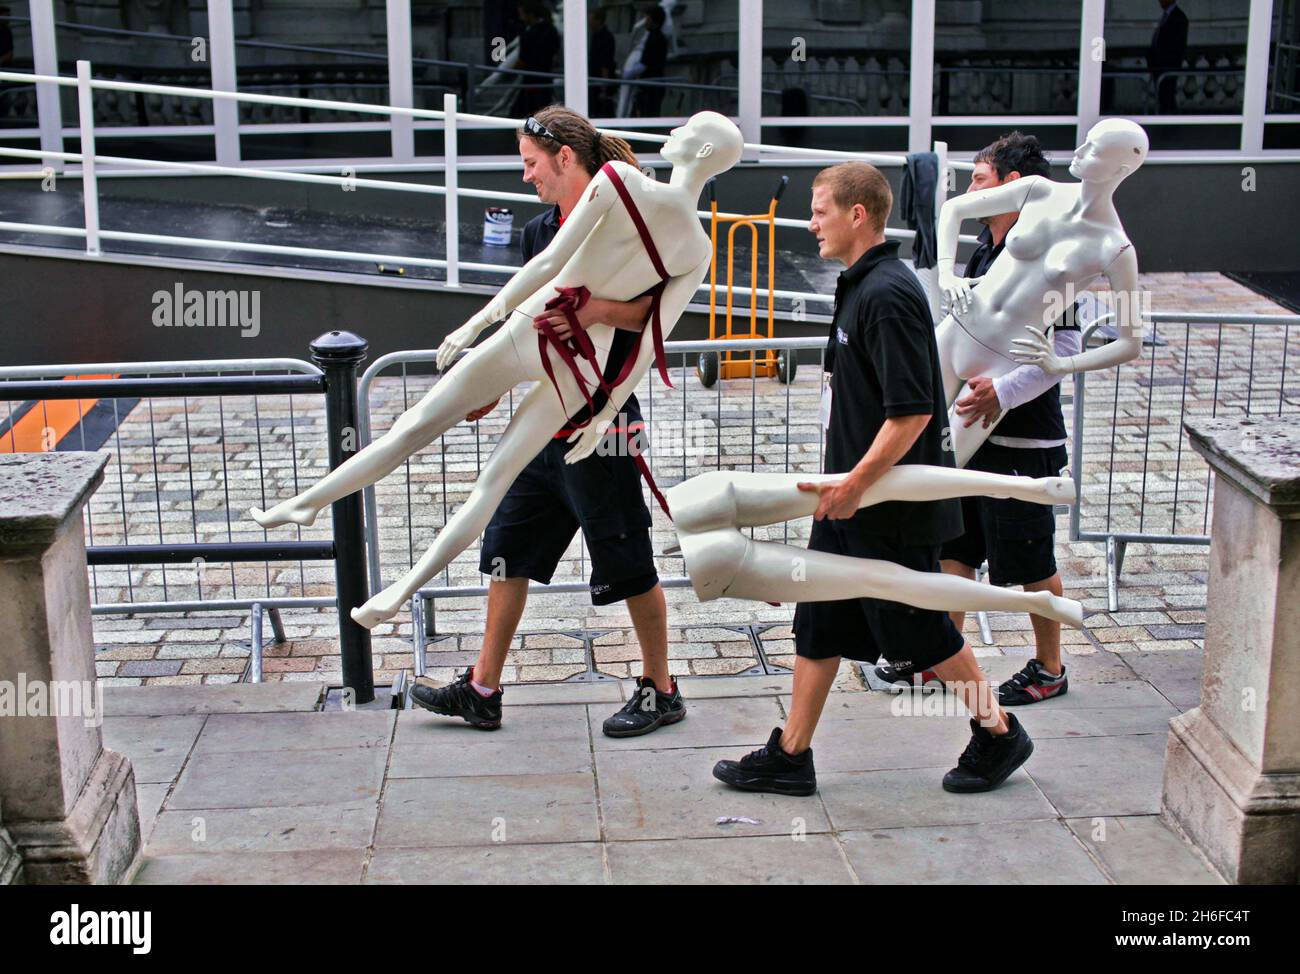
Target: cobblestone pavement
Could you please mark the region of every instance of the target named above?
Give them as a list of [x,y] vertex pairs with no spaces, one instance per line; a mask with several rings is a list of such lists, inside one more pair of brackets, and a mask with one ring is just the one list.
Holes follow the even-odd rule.
[[[323,682],[231,687],[117,687],[106,691],[105,744],[132,759],[145,847],[134,881],[143,884],[385,883],[582,884],[855,883],[1213,884],[1222,881],[1158,815],[1168,720],[1197,703],[1199,653],[1131,653],[1123,673],[1081,658],[1069,694],[1018,711],[1036,746],[1029,762],[989,795],[951,795],[939,785],[971,734],[965,714],[952,712],[950,695],[851,692],[847,678],[831,696],[814,745],[819,791],[806,799],[735,792],[711,778],[713,763],[751,751],[785,718],[791,677],[686,677],[687,720],[645,737],[613,740],[601,735],[600,722],[621,705],[630,683],[532,685],[507,689],[502,729],[488,734],[420,710],[330,712]],[[1007,658],[986,661],[994,677],[1008,676],[1018,662]]]
[[[1206,472],[1200,458],[1182,447],[1180,413],[1232,415],[1298,410],[1300,331],[1286,344],[1277,325],[1191,326],[1163,325],[1139,362],[1088,377],[1082,457],[1082,529],[1202,535],[1208,526]],[[261,540],[265,536],[243,513],[294,493],[324,473],[323,404],[317,396],[141,401],[105,446],[115,457],[87,515],[90,543]],[[708,469],[818,470],[820,370],[805,363],[789,388],[769,379],[733,379],[706,390],[678,358],[672,390],[655,381],[652,395],[639,393],[650,430],[652,463],[661,488]],[[1202,642],[1207,560],[1204,546],[1129,546],[1119,612],[1107,612],[1105,559],[1099,543],[1067,541],[1068,515],[1058,514],[1058,557],[1067,592],[1092,610],[1087,631],[1062,633],[1071,657],[1196,650]],[[247,611],[96,616],[97,668],[109,685],[229,683],[247,679],[250,633]],[[391,581],[417,557],[464,498],[510,413],[505,401],[482,423],[460,425],[377,485],[381,550],[386,581]],[[622,678],[639,672],[637,643],[624,606],[595,607],[583,594],[532,597],[504,673],[507,682],[557,681],[585,672],[588,646],[601,673]],[[671,667],[679,675],[731,674],[791,663],[791,608],[726,600],[701,605],[689,589],[669,589]],[[333,595],[331,564],[196,564],[192,566],[94,568],[92,597],[97,604],[205,598]],[[266,648],[267,681],[339,681],[336,621],[329,611],[285,610],[286,642]],[[1216,273],[1144,275],[1154,310],[1280,314],[1284,309]],[[431,675],[440,679],[473,661],[482,634],[483,599],[438,599],[436,640],[429,646]],[[1019,657],[1033,651],[1029,617],[995,612],[989,618],[994,642],[985,645],[972,618],[966,628],[978,655]],[[374,630],[375,670],[380,684],[412,665],[409,612]],[[380,433],[430,386],[429,375],[381,378],[373,391],[374,428]],[[441,578],[442,584],[481,585],[477,547],[463,554]],[[579,536],[557,571],[555,581],[585,581],[589,565]],[[809,528],[806,520],[759,530],[758,536],[801,544]],[[280,528],[270,538],[328,538],[327,518],[308,529]],[[672,544],[671,526],[652,503],[656,552]],[[662,577],[682,576],[680,557],[658,557]]]

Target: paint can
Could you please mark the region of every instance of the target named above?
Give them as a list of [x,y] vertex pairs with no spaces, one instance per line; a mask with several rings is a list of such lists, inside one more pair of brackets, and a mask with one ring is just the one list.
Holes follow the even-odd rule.
[[490,207],[486,209],[483,230],[483,244],[494,246],[509,246],[512,240],[513,218],[513,213],[509,208],[499,207]]

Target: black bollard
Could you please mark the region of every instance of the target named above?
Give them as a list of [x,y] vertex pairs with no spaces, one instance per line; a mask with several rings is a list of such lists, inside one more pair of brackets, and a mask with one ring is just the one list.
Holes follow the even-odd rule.
[[[354,703],[360,705],[375,700],[370,631],[351,619],[350,611],[369,599],[362,499],[360,491],[332,503],[334,553],[343,686],[352,690]],[[358,427],[357,379],[360,364],[367,358],[368,342],[348,331],[331,331],[314,340],[310,346],[312,360],[322,369],[325,379],[326,417],[330,469],[334,470],[357,451]]]

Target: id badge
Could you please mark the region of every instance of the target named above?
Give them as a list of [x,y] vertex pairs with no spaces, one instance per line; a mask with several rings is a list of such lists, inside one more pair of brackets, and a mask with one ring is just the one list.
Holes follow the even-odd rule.
[[830,384],[826,383],[823,389],[820,410],[820,417],[823,428],[829,428],[831,414],[832,392],[832,388]]

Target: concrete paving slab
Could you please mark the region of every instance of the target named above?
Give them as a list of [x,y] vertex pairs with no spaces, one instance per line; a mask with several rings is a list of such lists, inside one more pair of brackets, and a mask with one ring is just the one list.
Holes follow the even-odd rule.
[[598,750],[662,749],[684,747],[737,747],[748,751],[764,745],[774,727],[783,723],[784,717],[775,696],[750,698],[702,699],[687,701],[687,717],[678,723],[659,729],[651,734],[627,738],[610,738],[602,733],[602,723],[610,714],[605,708],[588,707],[593,747]]
[[[774,674],[762,676],[686,676],[678,679],[679,687],[686,701],[716,698],[762,696],[790,694],[792,684],[792,674]],[[624,687],[625,697],[635,686],[634,681],[625,681]]]
[[264,752],[224,752],[195,755],[189,762],[167,806],[168,810],[187,809],[241,808],[348,803],[377,799],[388,752],[383,748],[346,748],[341,749]]
[[1103,864],[1115,882],[1123,884],[1183,885],[1223,884],[1222,878],[1208,866],[1184,840],[1156,815],[1067,819],[1066,824]]
[[1026,767],[1035,782],[1063,817],[1156,814],[1160,809],[1164,760],[1167,733],[1122,737],[1090,737],[1036,740],[1036,750]]
[[342,804],[260,808],[167,810],[160,815],[146,850],[148,856],[290,851],[364,849],[369,845],[378,811],[377,801]]
[[1083,709],[1155,707],[1166,706],[1169,702],[1149,684],[1141,679],[1104,683],[1071,682],[1067,694],[1031,705],[1032,709],[1046,711],[1053,709]]
[[425,884],[528,885],[600,885],[606,883],[601,844],[589,843],[502,844],[453,848],[377,849],[363,880],[369,884]]
[[1156,707],[1117,708],[1041,709],[1038,703],[1030,706],[1013,708],[1034,741],[1072,737],[1110,737],[1168,733],[1168,721],[1180,712],[1176,708],[1168,705]]
[[429,733],[430,743],[401,743],[394,746],[388,770],[388,779],[413,778],[545,774],[592,773],[591,745],[586,736],[554,739],[533,739],[516,734],[509,737],[477,732],[465,725],[465,729],[453,728],[445,733]]
[[182,716],[122,716],[105,718],[103,726],[104,746],[125,755],[133,764],[137,785],[151,783],[170,784],[179,774],[207,718],[203,715]]
[[591,774],[572,773],[448,778],[392,779],[386,785],[375,841],[376,848],[484,845],[499,841],[517,843],[597,841],[600,837],[594,781]]
[[508,707],[541,704],[584,704],[605,703],[620,704],[624,699],[619,680],[603,680],[587,682],[568,682],[545,684],[512,684],[504,687],[503,706]]
[[[1022,768],[994,791],[978,794],[951,794],[941,788],[942,775],[956,763],[956,755],[943,767],[861,772],[819,773],[819,792],[836,830],[859,830],[896,827],[997,823],[1053,818],[1056,813]],[[1039,760],[1036,752],[1029,763]]]
[[1199,705],[1201,697],[1201,685],[1204,666],[1204,650],[1198,649],[1175,652],[1128,653],[1126,658],[1135,671],[1144,679],[1148,681],[1175,706],[1183,712]]
[[144,860],[133,881],[137,885],[213,885],[354,884],[360,882],[365,855],[364,849],[274,853],[226,853],[149,857]]
[[[451,747],[473,747],[483,740],[507,740],[515,742],[547,740],[588,740],[589,734],[585,705],[577,704],[503,707],[502,727],[493,731],[485,731],[474,727],[461,718],[440,715],[418,708],[399,712],[396,732],[393,739],[395,747],[436,744]],[[611,705],[610,712],[618,708]]]
[[[752,748],[743,747],[718,748],[598,751],[596,757],[606,835],[609,840],[668,839],[683,837],[710,838],[731,835],[788,835],[797,829],[812,833],[829,832],[829,823],[817,797],[801,798],[758,794],[731,789],[712,777],[712,767],[719,759],[737,759]],[[760,824],[717,825],[719,816],[739,816],[754,819]]]
[[815,764],[819,773],[942,767],[946,770],[954,765],[971,738],[968,718],[956,716],[914,716],[850,718],[838,715],[819,723],[813,744]]
[[104,692],[104,711],[109,716],[150,716],[225,713],[252,713],[298,711],[313,711],[318,709],[327,688],[324,682],[278,682],[274,683],[186,686],[140,686],[136,687],[106,686]]
[[195,755],[229,752],[252,751],[316,750],[355,747],[388,747],[398,711],[377,710],[373,711],[293,713],[221,714],[209,716],[195,747]]
[[789,836],[754,836],[609,843],[608,852],[612,881],[617,884],[686,885],[743,884],[852,884],[852,876],[832,836],[821,834],[810,834],[797,841]]
[[142,840],[147,841],[155,824],[166,796],[170,788],[170,783],[137,783],[136,790],[138,810]]
[[1101,885],[1108,880],[1067,828],[1057,820],[1032,821],[848,831],[839,833],[844,849],[861,882],[871,884],[1044,884]]

